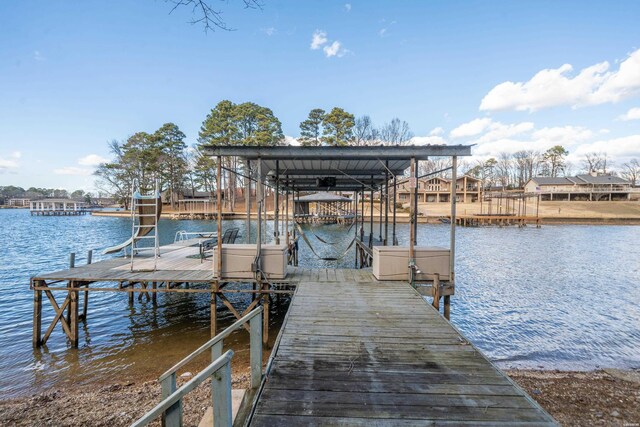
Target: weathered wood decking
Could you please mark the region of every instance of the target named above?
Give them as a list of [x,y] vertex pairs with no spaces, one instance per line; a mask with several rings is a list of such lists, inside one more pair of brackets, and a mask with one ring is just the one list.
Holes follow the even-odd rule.
[[411,288],[406,282],[376,282],[368,272],[359,270],[301,270],[297,275],[309,277],[300,281],[277,345],[273,350],[271,364],[251,421],[251,426],[328,425],[361,425],[374,426],[462,424],[473,425],[555,425],[553,419],[507,377],[495,367]]

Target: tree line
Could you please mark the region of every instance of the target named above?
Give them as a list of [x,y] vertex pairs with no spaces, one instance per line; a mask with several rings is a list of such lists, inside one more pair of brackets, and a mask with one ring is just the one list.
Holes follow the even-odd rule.
[[[124,141],[110,141],[109,146],[112,159],[100,165],[95,172],[97,187],[111,194],[127,208],[133,183],[136,179],[141,189],[147,191],[153,189],[157,179],[166,199],[174,207],[185,192],[205,191],[212,194],[217,186],[216,159],[203,155],[203,146],[236,145],[276,146],[285,144],[281,122],[269,108],[250,102],[237,104],[223,99],[205,117],[199,130],[197,143],[191,148],[185,142],[186,136],[175,123],[166,123],[153,132],[137,132]],[[380,127],[375,127],[369,116],[358,117],[336,106],[328,112],[319,108],[311,110],[307,119],[300,123],[300,144],[306,146],[328,145],[333,146],[383,144],[406,144],[413,136],[408,123],[396,118]],[[221,186],[224,190],[224,200],[228,207],[233,209],[239,186],[242,175],[251,175],[251,171],[236,158],[223,158],[223,170]]]
[[58,198],[65,199],[70,198],[74,200],[91,203],[95,197],[101,197],[98,195],[93,195],[92,193],[81,190],[77,190],[70,192],[64,189],[42,188],[31,187],[27,189],[17,186],[10,185],[8,186],[0,186],[0,199],[7,201],[8,199],[17,198],[37,199],[44,198]]
[[[153,132],[137,132],[124,141],[109,142],[112,160],[99,166],[96,172],[97,187],[112,194],[121,203],[127,206],[133,181],[137,179],[142,190],[153,189],[156,178],[166,199],[174,207],[185,192],[193,194],[198,190],[213,194],[217,186],[216,159],[203,154],[203,146],[235,145],[277,146],[286,143],[281,123],[270,108],[250,102],[236,104],[224,99],[208,112],[199,129],[197,143],[189,148],[185,142],[186,135],[173,123],[166,123]],[[357,117],[342,108],[335,107],[329,110],[314,107],[300,124],[299,143],[304,146],[332,146],[407,145],[414,136],[407,122],[397,118],[377,127],[368,115]],[[460,158],[458,174],[467,174],[481,180],[485,188],[521,188],[533,176],[565,176],[575,173],[578,167],[567,161],[568,152],[564,147],[557,145],[543,152],[535,150],[523,150],[513,153],[502,153],[495,157],[472,162]],[[236,197],[241,194],[243,175],[248,176],[253,173],[236,158],[224,158],[221,188],[226,205],[233,210]],[[636,160],[623,164],[614,172],[611,159],[605,153],[588,153],[582,163],[580,172],[618,173],[635,184],[640,177],[640,166]],[[450,175],[450,159],[434,158],[419,164],[419,173],[445,177]]]

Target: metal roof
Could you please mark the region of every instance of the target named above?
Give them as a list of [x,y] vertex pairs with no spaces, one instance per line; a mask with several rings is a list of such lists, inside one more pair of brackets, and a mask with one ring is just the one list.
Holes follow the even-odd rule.
[[630,182],[622,178],[614,176],[609,175],[605,175],[593,176],[589,174],[585,174],[581,175],[578,175],[575,177],[577,180],[581,180],[589,184],[630,184]]
[[571,180],[565,177],[534,177],[530,179],[540,185],[574,185],[574,181]]
[[349,198],[325,192],[321,193],[316,193],[303,196],[299,197],[294,200],[296,202],[350,202],[353,200]]
[[629,184],[630,182],[619,177],[608,175],[593,176],[589,174],[585,174],[572,177],[534,177],[530,179],[540,185],[578,185],[593,184],[597,185],[608,184]]
[[[203,149],[205,153],[212,156],[237,156],[252,163],[260,159],[262,163],[262,179],[267,179],[274,183],[277,175],[281,187],[301,191],[317,191],[321,190],[342,191],[350,191],[376,189],[387,179],[386,174],[402,176],[410,164],[411,159],[424,160],[434,156],[471,156],[471,146],[423,145],[425,146],[391,146],[299,147],[283,146],[269,147],[247,146],[208,146]],[[318,182],[318,178],[328,178],[335,179],[335,185],[325,188]]]

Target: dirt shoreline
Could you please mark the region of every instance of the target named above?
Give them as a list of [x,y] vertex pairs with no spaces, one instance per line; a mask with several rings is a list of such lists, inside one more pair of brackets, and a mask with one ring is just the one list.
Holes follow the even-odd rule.
[[[591,372],[519,370],[504,371],[557,420],[563,426],[640,426],[640,371],[605,369]],[[53,426],[128,426],[160,401],[160,385],[154,381],[138,382],[126,381],[119,383],[60,389],[54,388],[34,395],[0,401],[0,425],[30,426],[34,425]],[[210,388],[206,382],[186,397],[184,404],[185,426],[196,426],[207,408],[210,397]],[[242,388],[248,386],[249,374],[245,371],[233,375],[233,388]],[[188,376],[179,378],[179,385],[189,380]]]

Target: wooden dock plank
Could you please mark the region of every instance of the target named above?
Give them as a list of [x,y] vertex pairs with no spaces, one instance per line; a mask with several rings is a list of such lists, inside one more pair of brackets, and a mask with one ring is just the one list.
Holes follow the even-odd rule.
[[555,425],[553,419],[507,377],[495,367],[445,320],[408,284],[400,282],[384,283],[373,280],[370,270],[352,270],[348,273],[319,270],[318,280],[299,283],[277,346],[274,350],[270,370],[256,405],[251,425],[423,425],[427,424],[508,425]]

